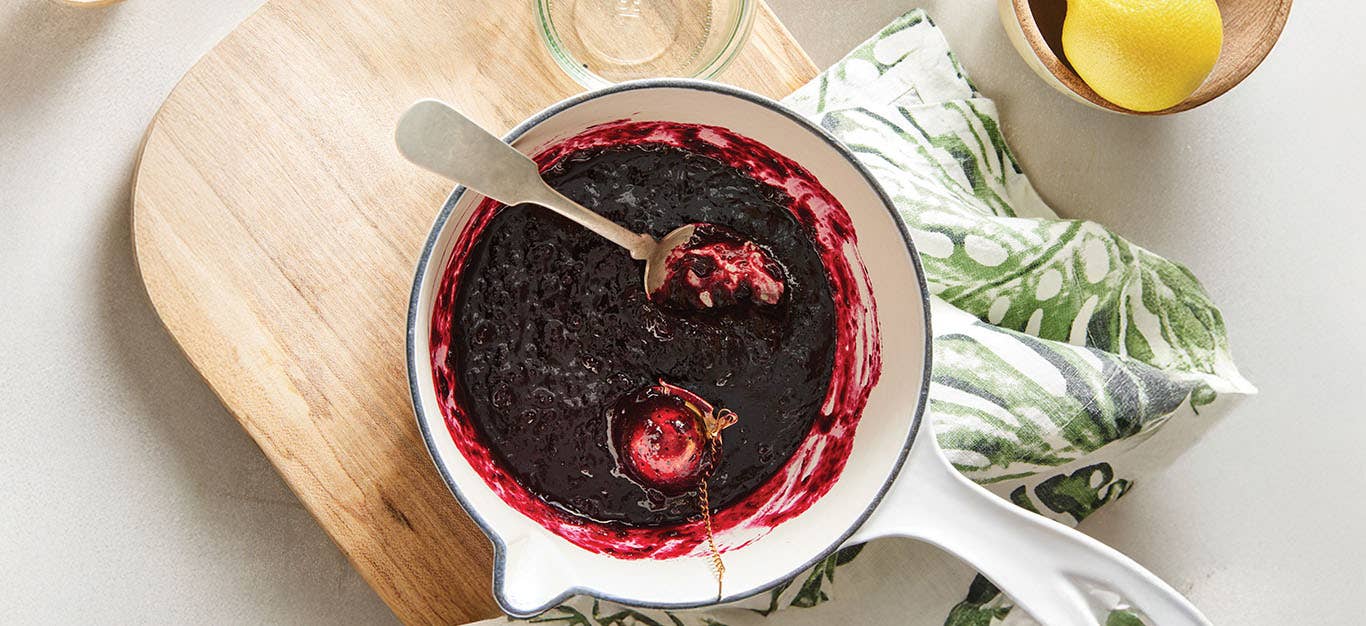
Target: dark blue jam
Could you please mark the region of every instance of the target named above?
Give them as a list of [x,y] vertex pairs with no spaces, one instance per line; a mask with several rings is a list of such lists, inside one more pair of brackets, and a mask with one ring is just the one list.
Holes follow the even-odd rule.
[[645,144],[584,150],[565,157],[543,174],[563,194],[634,230],[660,236],[683,224],[701,222],[725,226],[759,244],[782,268],[786,287],[776,305],[746,301],[713,310],[665,309],[650,302],[642,288],[643,265],[620,248],[544,208],[528,205],[501,208],[480,236],[463,268],[451,325],[456,331],[447,363],[458,376],[460,399],[487,445],[511,476],[535,495],[573,516],[634,526],[670,525],[694,519],[699,514],[695,488],[668,495],[633,481],[614,458],[607,416],[615,402],[661,380],[688,389],[716,407],[735,411],[739,422],[724,431],[723,448],[708,481],[714,510],[743,498],[777,471],[805,438],[825,397],[835,354],[835,313],[829,281],[815,246],[787,208],[793,200],[783,191],[757,181],[726,163],[673,147]]

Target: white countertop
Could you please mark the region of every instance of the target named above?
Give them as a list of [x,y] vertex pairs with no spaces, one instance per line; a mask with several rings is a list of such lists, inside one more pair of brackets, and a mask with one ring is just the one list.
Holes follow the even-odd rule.
[[[0,390],[5,426],[0,439],[0,623],[382,623],[393,619],[283,484],[261,454],[189,366],[153,315],[133,264],[129,236],[129,181],[140,136],[163,97],[187,68],[261,1],[131,0],[109,9],[68,9],[47,0],[12,0],[0,8],[0,217]],[[1366,99],[1365,4],[1352,0],[1303,0],[1295,6],[1281,41],[1263,66],[1231,94],[1195,111],[1164,119],[1133,119],[1085,108],[1046,88],[1012,51],[999,25],[993,0],[929,0],[920,3],[940,25],[981,91],[998,100],[1009,142],[1042,195],[1066,216],[1097,219],[1142,245],[1189,265],[1223,308],[1237,361],[1263,393],[1244,401],[1169,470],[1095,516],[1086,528],[1184,590],[1217,624],[1360,624],[1366,588],[1366,281],[1366,125],[1360,112]],[[819,65],[827,65],[896,15],[917,5],[909,0],[770,0],[771,5]],[[817,607],[774,623],[820,623],[829,618]]]

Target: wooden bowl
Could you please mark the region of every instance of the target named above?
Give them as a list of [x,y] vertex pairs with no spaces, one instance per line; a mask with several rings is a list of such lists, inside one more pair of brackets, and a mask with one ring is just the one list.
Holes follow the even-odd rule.
[[998,0],[999,13],[1004,27],[1015,48],[1038,75],[1055,88],[1076,100],[1097,108],[1133,115],[1164,115],[1184,111],[1201,105],[1225,93],[1244,79],[1262,62],[1278,39],[1288,15],[1293,0],[1217,0],[1222,19],[1223,39],[1220,55],[1209,76],[1196,91],[1177,105],[1159,111],[1138,112],[1114,104],[1101,97],[1084,82],[1064,56],[1061,36],[1066,7],[1066,0]]

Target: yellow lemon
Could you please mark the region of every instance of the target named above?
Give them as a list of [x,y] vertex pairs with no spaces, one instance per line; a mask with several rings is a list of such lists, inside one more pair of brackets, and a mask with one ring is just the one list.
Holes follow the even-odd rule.
[[1220,13],[1215,0],[1069,0],[1062,35],[1065,55],[1081,78],[1102,97],[1115,104],[1136,111],[1156,111],[1176,105],[1197,89],[1215,65],[1222,42],[1222,27]]

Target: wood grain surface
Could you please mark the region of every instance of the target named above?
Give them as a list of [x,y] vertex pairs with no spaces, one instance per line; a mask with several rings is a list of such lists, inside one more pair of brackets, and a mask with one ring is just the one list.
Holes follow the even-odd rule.
[[[418,250],[451,185],[402,161],[392,144],[393,124],[400,112],[417,97],[440,97],[499,132],[580,88],[557,71],[533,28],[530,1],[424,0],[272,0],[235,30],[185,76],[150,125],[134,176],[132,229],[137,261],[153,306],[187,357],[349,559],[401,619],[409,623],[460,623],[497,614],[491,595],[491,546],[452,498],[428,458],[409,406],[404,360],[405,313]],[[761,2],[751,41],[720,79],[778,98],[815,76],[816,68]]]

